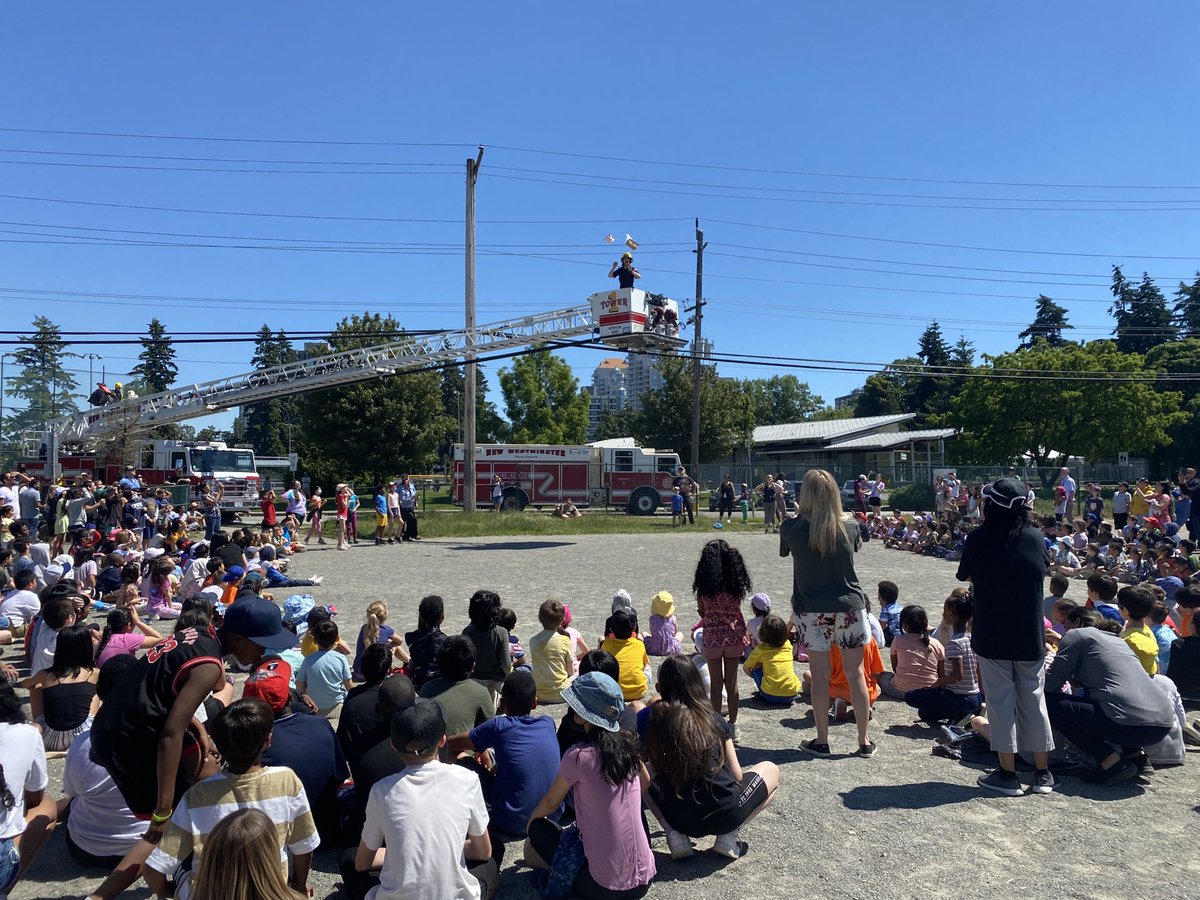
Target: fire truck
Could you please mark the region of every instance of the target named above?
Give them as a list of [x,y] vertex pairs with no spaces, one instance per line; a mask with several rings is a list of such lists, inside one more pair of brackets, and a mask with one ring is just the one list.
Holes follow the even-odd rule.
[[[680,463],[679,455],[672,451],[639,447],[631,437],[581,445],[489,444],[476,446],[475,500],[479,506],[492,505],[492,485],[497,474],[504,486],[502,508],[511,511],[561,504],[569,498],[579,507],[620,507],[631,515],[652,515],[672,493],[672,482]],[[455,445],[452,498],[457,505],[463,503],[464,460],[463,445]]]
[[[204,479],[218,482],[223,488],[221,507],[223,515],[232,517],[240,513],[257,509],[259,497],[259,476],[256,470],[254,452],[251,448],[230,447],[224,442],[156,440],[145,442],[135,448],[132,462],[143,487],[189,483],[196,488]],[[68,450],[60,454],[58,459],[64,479],[87,473],[112,485],[123,476],[123,461],[102,457],[92,452]],[[45,459],[23,461],[25,470],[32,475],[49,475],[49,467]]]

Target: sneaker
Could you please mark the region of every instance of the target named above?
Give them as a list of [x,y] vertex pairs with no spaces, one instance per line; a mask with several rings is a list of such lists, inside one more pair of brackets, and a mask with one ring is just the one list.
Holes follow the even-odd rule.
[[1082,780],[1090,784],[1103,785],[1111,785],[1134,779],[1138,774],[1138,768],[1127,760],[1123,759],[1108,769],[1104,769],[1098,766],[1082,776]]
[[1048,770],[1036,771],[1032,782],[1029,789],[1030,793],[1035,794],[1047,794],[1052,793],[1054,789],[1058,784],[1052,773]]
[[673,860],[679,860],[687,858],[693,855],[694,849],[691,840],[685,835],[668,827],[665,830],[670,855]]
[[835,699],[830,710],[830,718],[835,721],[846,721],[848,714],[848,704],[843,700],[839,699]]
[[828,743],[820,743],[815,740],[801,741],[800,748],[802,751],[814,756],[825,758],[831,757],[832,753]]
[[1193,746],[1200,746],[1200,730],[1189,724],[1184,724],[1182,730],[1185,744]]
[[878,748],[876,742],[870,741],[867,743],[859,746],[856,755],[861,758],[872,758],[876,753]]
[[970,739],[975,734],[971,730],[955,725],[943,725],[940,730],[945,738],[947,744],[952,745],[960,743]]
[[1139,775],[1146,775],[1153,772],[1153,767],[1146,753],[1139,750],[1125,757],[1126,760],[1135,766]]
[[732,723],[732,738],[735,745],[739,745],[741,742],[741,737],[740,726],[736,723]]
[[738,840],[738,830],[731,832],[718,837],[711,848],[714,853],[729,859],[738,859],[748,851],[748,843]]
[[323,576],[315,576],[312,580],[315,586],[319,586],[323,580]]
[[998,768],[992,772],[978,778],[978,784],[985,789],[1007,796],[1018,797],[1024,795],[1024,790],[1020,781],[1014,772],[1009,772],[1001,768]]

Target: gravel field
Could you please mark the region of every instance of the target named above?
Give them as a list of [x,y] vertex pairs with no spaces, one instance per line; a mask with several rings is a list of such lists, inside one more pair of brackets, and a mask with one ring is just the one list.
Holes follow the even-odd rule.
[[[734,863],[704,852],[678,864],[670,860],[660,831],[653,836],[659,875],[648,896],[659,898],[788,896],[836,898],[955,898],[980,895],[1004,898],[1196,898],[1200,865],[1195,838],[1200,812],[1195,764],[1156,772],[1149,779],[1116,788],[1094,788],[1067,777],[1053,795],[1009,798],[983,794],[975,783],[979,768],[930,755],[933,735],[904,704],[881,699],[872,728],[880,750],[875,758],[810,759],[798,752],[799,741],[813,735],[811,709],[801,704],[781,711],[744,704],[739,757],[744,764],[770,758],[782,767],[781,786],[775,804],[742,831],[751,852]],[[335,605],[343,636],[353,643],[369,601],[384,600],[397,632],[414,629],[417,603],[427,593],[440,593],[447,601],[446,633],[457,633],[466,623],[467,599],[476,588],[493,588],[518,615],[517,633],[525,642],[537,632],[536,609],[549,596],[567,601],[586,641],[595,648],[615,588],[629,589],[646,625],[650,595],[663,588],[675,594],[679,625],[686,632],[696,618],[689,588],[701,545],[715,532],[700,527],[656,534],[448,540],[379,547],[364,543],[345,553],[321,546],[294,558],[291,571],[298,577],[325,576],[322,586],[310,589],[318,601]],[[939,621],[942,600],[956,584],[953,563],[892,551],[872,542],[858,556],[859,577],[870,597],[879,579],[898,583],[902,602],[919,602]],[[55,834],[24,880],[11,893],[12,900],[84,896],[104,875],[81,870],[66,854],[61,834]],[[777,609],[789,609],[791,561],[780,559],[775,536],[726,533],[745,555],[756,588],[771,594]],[[520,844],[508,845],[500,898],[538,897],[519,861]],[[317,899],[341,897],[334,854],[318,852],[311,881]],[[830,728],[834,752],[851,753],[856,742],[853,723]],[[62,761],[51,762],[53,792],[61,787]],[[1073,584],[1068,596],[1083,600],[1082,585]],[[747,697],[754,684],[743,677],[742,696]],[[144,886],[125,896],[148,897]]]

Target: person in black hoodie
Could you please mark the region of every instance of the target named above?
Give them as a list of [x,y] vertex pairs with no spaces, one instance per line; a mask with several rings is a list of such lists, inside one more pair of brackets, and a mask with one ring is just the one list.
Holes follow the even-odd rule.
[[418,612],[418,629],[405,634],[405,641],[410,651],[409,667],[411,680],[418,691],[429,681],[439,676],[438,656],[446,639],[446,635],[441,630],[441,625],[444,620],[444,600],[438,595],[429,595],[421,600]]

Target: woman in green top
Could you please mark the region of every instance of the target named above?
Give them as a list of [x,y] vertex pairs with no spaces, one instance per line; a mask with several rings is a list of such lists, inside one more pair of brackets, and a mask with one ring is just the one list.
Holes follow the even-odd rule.
[[830,650],[836,645],[840,651],[851,694],[858,732],[858,757],[873,757],[877,746],[869,739],[870,702],[863,666],[864,649],[871,639],[865,597],[855,573],[854,554],[862,544],[858,526],[843,514],[839,487],[830,472],[814,468],[806,473],[796,503],[797,516],[784,521],[780,531],[780,555],[793,557],[793,591],[792,602],[801,642],[807,647],[812,678],[812,702],[817,739],[801,742],[801,749],[815,756],[831,756],[828,740],[829,679],[831,672]]

